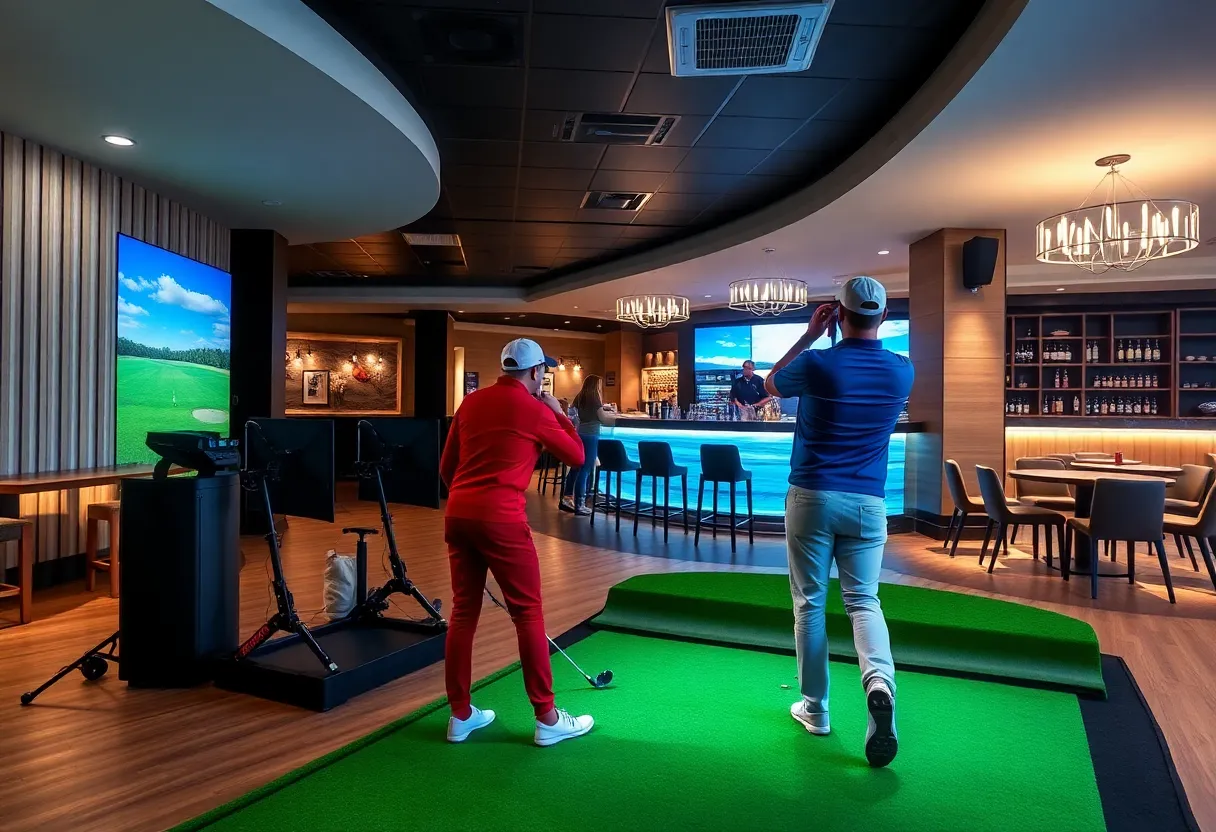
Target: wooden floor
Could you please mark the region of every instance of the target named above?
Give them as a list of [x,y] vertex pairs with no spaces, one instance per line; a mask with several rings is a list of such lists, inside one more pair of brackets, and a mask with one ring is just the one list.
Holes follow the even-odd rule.
[[[74,586],[38,594],[35,623],[0,630],[0,827],[7,832],[73,830],[158,830],[201,813],[360,736],[443,694],[441,666],[432,667],[358,698],[328,714],[316,714],[206,687],[184,691],[129,690],[113,674],[92,685],[75,673],[27,709],[17,705],[20,693],[37,685],[55,669],[117,628],[117,602]],[[1166,615],[1133,611],[1157,591],[1151,579],[1136,587],[1103,582],[1103,609],[1092,606],[1082,590],[1061,594],[1058,577],[1032,575],[1034,564],[1015,548],[1013,558],[993,575],[979,577],[973,549],[951,561],[927,537],[892,536],[885,580],[999,596],[1003,581],[1043,581],[1045,597],[1025,601],[1087,620],[1096,628],[1104,650],[1126,658],[1164,730],[1201,827],[1216,831],[1216,717],[1211,694],[1216,664],[1216,593],[1196,581],[1181,594],[1179,608]],[[613,551],[538,534],[549,632],[559,633],[599,610],[609,586],[631,575],[645,572],[759,568],[706,564]],[[306,621],[320,607],[321,573],[325,550],[354,548],[338,531],[344,525],[377,525],[375,507],[349,502],[333,525],[294,520],[284,539],[286,572]],[[398,507],[395,518],[413,579],[429,594],[450,598],[439,513]],[[271,611],[264,543],[254,538],[242,541],[248,561],[242,573],[241,632],[250,633]],[[487,606],[475,653],[475,679],[516,660],[515,639],[507,616]],[[579,681],[555,666],[558,691]],[[16,615],[11,605],[0,607],[0,629]]]

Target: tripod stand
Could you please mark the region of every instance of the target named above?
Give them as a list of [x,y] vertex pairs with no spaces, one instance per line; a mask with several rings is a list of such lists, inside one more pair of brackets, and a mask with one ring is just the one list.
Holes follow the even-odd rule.
[[298,615],[294,605],[294,599],[286,583],[283,572],[280,547],[272,509],[268,480],[278,478],[277,468],[273,463],[263,469],[242,471],[242,487],[249,491],[260,491],[270,529],[265,536],[269,548],[273,574],[272,586],[277,605],[276,613],[239,647],[235,654],[236,661],[243,660],[277,632],[282,631],[298,635],[325,668],[331,673],[338,672],[338,666],[326,653]]
[[78,668],[87,681],[96,681],[106,674],[110,662],[118,663],[121,659],[116,653],[120,633],[116,632],[69,664],[64,667],[48,680],[34,690],[21,694],[20,701],[22,705],[29,705],[43,692],[73,671]]
[[428,600],[408,577],[405,564],[400,556],[396,541],[392,517],[387,503],[382,474],[390,466],[386,458],[372,462],[358,462],[357,467],[360,476],[374,482],[376,486],[382,522],[389,551],[390,568],[392,576],[385,584],[372,592],[353,608],[348,617],[353,620],[381,616],[389,607],[389,596],[398,593],[414,598],[427,614],[428,622],[440,628],[446,628],[446,622],[440,614],[441,599]]

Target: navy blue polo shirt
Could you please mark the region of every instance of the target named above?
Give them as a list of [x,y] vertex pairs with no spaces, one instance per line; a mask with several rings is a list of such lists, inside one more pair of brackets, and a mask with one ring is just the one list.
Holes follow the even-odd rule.
[[742,375],[738,376],[732,384],[730,394],[731,400],[740,402],[746,405],[753,405],[769,396],[764,389],[764,379],[754,373],[750,379]]
[[881,340],[843,339],[831,348],[805,351],[773,377],[774,386],[784,398],[799,397],[789,483],[806,489],[865,494],[884,498],[890,436],[913,387],[914,371],[910,359],[883,348]]

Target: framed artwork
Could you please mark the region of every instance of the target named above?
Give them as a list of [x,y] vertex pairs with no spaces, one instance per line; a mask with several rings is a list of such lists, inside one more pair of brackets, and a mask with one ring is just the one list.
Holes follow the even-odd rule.
[[306,406],[328,406],[330,389],[329,378],[329,370],[305,370],[302,374],[302,404]]

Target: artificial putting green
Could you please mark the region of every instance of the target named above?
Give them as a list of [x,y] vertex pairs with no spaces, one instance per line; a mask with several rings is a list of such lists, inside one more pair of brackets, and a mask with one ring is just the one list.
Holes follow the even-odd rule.
[[119,464],[156,462],[160,457],[145,446],[148,431],[175,431],[179,430],[212,431],[228,436],[229,416],[230,375],[228,370],[193,363],[119,355],[117,362],[117,421],[116,456]]
[[797,698],[794,661],[786,655],[600,631],[574,645],[569,653],[592,674],[609,667],[617,674],[614,688],[590,690],[555,656],[558,703],[575,713],[592,713],[598,722],[592,734],[545,750],[531,745],[532,716],[517,667],[491,677],[473,695],[476,705],[496,710],[499,719],[458,747],[444,743],[447,709],[440,702],[180,828],[224,830],[552,830],[556,829],[655,830],[1104,830],[1103,814],[1077,698],[1072,694],[911,672],[898,673],[900,753],[889,769],[869,769],[862,753],[866,718],[857,665],[832,662],[831,736],[813,737],[789,717],[788,707]]

